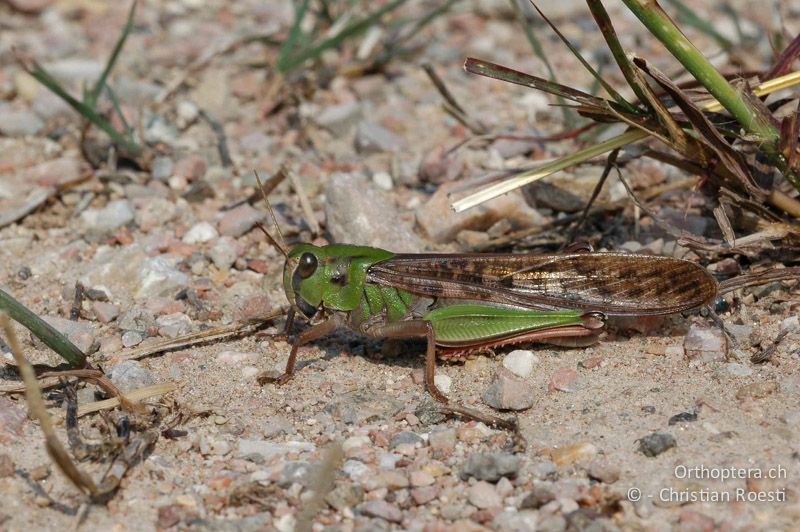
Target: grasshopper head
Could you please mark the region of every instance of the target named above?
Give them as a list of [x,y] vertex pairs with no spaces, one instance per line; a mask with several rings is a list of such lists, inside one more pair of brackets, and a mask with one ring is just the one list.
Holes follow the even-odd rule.
[[292,305],[305,316],[310,319],[316,314],[322,302],[325,283],[325,278],[322,266],[326,257],[323,248],[309,244],[301,244],[294,247],[288,254],[284,270],[284,287],[287,298]]

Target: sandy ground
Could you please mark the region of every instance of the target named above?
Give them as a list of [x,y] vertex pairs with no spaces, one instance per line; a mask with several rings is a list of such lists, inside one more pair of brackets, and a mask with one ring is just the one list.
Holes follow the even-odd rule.
[[[296,82],[275,110],[264,64],[275,60],[275,49],[249,44],[219,55],[186,74],[206,52],[225,49],[224,38],[289,27],[289,4],[150,2],[140,6],[135,30],[114,77],[130,120],[146,124],[158,156],[149,171],[89,166],[79,151],[79,119],[22,72],[9,53],[12,44],[31,52],[76,88],[83,76],[99,71],[128,9],[72,0],[48,2],[26,14],[0,4],[1,110],[17,130],[0,130],[0,215],[33,190],[58,188],[34,213],[0,229],[0,286],[38,314],[55,318],[106,372],[122,364],[130,374],[113,378],[121,388],[173,382],[176,391],[146,402],[160,416],[140,417],[133,436],[148,428],[159,436],[153,448],[126,475],[108,503],[90,505],[48,460],[38,424],[27,419],[21,396],[0,397],[0,530],[62,530],[78,524],[84,530],[218,529],[223,530],[535,530],[789,530],[800,516],[800,332],[796,281],[728,295],[719,317],[732,328],[733,339],[719,344],[720,333],[696,312],[669,318],[644,334],[619,329],[587,349],[533,346],[531,374],[515,380],[534,404],[525,410],[498,414],[518,419],[520,438],[474,421],[431,415],[429,397],[420,381],[424,347],[417,343],[381,343],[340,332],[302,349],[299,373],[286,386],[258,385],[257,374],[284,367],[290,344],[260,334],[218,341],[128,361],[131,350],[177,336],[288,308],[280,283],[284,260],[253,225],[264,213],[260,201],[245,202],[255,192],[251,169],[271,176],[285,163],[292,167],[300,185],[281,185],[271,196],[288,240],[379,245],[399,251],[450,251],[484,245],[486,240],[552,222],[561,212],[512,194],[473,216],[456,217],[446,206],[446,195],[460,180],[566,153],[570,145],[477,144],[448,159],[441,153],[471,134],[440,108],[440,97],[417,65],[431,61],[469,111],[495,132],[553,133],[562,130],[560,113],[531,91],[469,76],[459,70],[465,56],[476,55],[542,74],[506,4],[463,3],[424,31],[419,55],[390,63],[386,75],[337,76],[307,94],[296,88],[317,82],[314,76]],[[629,206],[602,214],[583,235],[600,247],[677,254],[721,270],[722,258],[681,248]],[[493,414],[482,398],[487,388],[503,377],[505,351],[439,367],[453,381],[447,395],[455,402]],[[698,193],[685,189],[665,195],[662,215],[707,235],[717,230]],[[600,50],[584,7],[567,1],[551,7],[567,33],[589,50]],[[655,162],[636,162],[628,177],[642,189],[685,177]],[[588,87],[591,83],[556,42],[545,41],[562,82]],[[601,169],[595,166],[557,177],[552,182],[586,199]],[[213,132],[197,112],[203,110],[223,124],[233,163],[222,164]],[[109,296],[85,297],[77,325],[66,323],[78,281]],[[117,416],[80,418],[84,438],[96,442]],[[21,333],[26,355],[35,363],[57,365],[61,359]],[[563,227],[532,236],[521,246],[538,251],[563,242]],[[64,404],[57,388],[46,396],[62,442],[66,442]],[[746,57],[757,68],[766,66],[766,40],[746,54],[716,55],[721,64]],[[618,7],[612,12],[629,47],[640,27]],[[712,331],[699,357],[684,348],[688,331]],[[669,72],[663,50],[645,42],[636,51]],[[658,432],[675,445],[651,457],[644,439]],[[6,344],[0,386],[19,382]],[[108,455],[80,466],[101,480],[110,463]],[[613,179],[600,201],[624,201],[625,192]],[[187,79],[160,104],[153,103],[167,84],[183,75]],[[315,220],[308,221],[296,188],[307,194]],[[339,66],[355,54],[351,48],[326,60]],[[770,21],[765,12],[745,26],[753,31]],[[79,403],[92,402],[94,387],[78,390]],[[162,432],[177,413],[186,417],[171,433]],[[768,362],[755,364],[750,357],[774,348]],[[786,28],[798,27],[797,13],[787,13]],[[692,33],[699,43],[714,48],[708,38]],[[264,332],[280,330],[281,318]]]

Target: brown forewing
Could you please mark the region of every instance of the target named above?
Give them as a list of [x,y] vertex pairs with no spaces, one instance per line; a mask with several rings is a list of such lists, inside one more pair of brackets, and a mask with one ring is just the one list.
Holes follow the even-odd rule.
[[665,315],[708,304],[717,295],[717,282],[703,267],[688,261],[657,256],[615,253],[578,253],[559,255],[462,254],[401,254],[369,267],[367,278],[368,282],[399,288],[421,296],[485,301],[541,309],[581,309],[602,311],[608,315]]

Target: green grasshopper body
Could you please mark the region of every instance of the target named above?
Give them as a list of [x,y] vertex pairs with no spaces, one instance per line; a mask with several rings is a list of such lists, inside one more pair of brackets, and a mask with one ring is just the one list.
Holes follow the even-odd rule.
[[555,343],[594,340],[604,328],[606,316],[647,316],[671,314],[706,304],[717,295],[717,282],[701,267],[688,261],[658,256],[613,253],[574,253],[547,255],[479,254],[396,254],[377,248],[346,245],[317,246],[301,243],[288,252],[284,272],[284,289],[292,308],[286,323],[288,333],[296,311],[315,323],[295,339],[284,374],[273,381],[284,383],[293,375],[298,348],[343,326],[367,336],[381,338],[426,338],[425,384],[433,397],[442,402],[448,401],[434,383],[436,356],[453,359],[515,343],[539,341]]

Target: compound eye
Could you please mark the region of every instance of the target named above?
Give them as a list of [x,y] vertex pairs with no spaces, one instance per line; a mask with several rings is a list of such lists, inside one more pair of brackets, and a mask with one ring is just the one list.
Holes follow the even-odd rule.
[[317,268],[318,264],[316,256],[310,252],[306,252],[301,255],[296,271],[297,275],[302,279],[306,279],[313,275]]

